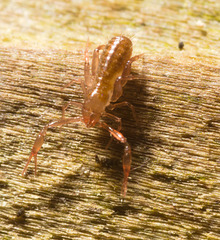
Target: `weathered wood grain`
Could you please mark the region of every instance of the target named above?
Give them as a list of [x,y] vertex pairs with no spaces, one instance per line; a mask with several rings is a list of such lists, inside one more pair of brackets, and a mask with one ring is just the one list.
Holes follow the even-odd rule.
[[[50,2],[45,1],[43,10],[40,0],[37,6],[30,1],[31,17],[32,21],[40,24],[30,33],[28,26],[21,28],[19,21],[14,21],[10,28],[17,38],[13,39],[8,31],[8,39],[2,37],[0,51],[0,239],[7,239],[210,239],[215,240],[220,238],[220,213],[219,209],[220,199],[220,72],[218,42],[219,27],[217,23],[218,15],[216,14],[217,2],[206,2],[206,8],[201,4],[193,5],[192,9],[178,2],[169,1],[166,5],[134,2],[128,6],[127,2],[93,5],[72,5],[67,1],[57,1],[48,9]],[[64,126],[60,129],[49,130],[45,142],[38,155],[38,175],[34,178],[34,163],[29,165],[27,178],[20,176],[37,134],[50,120],[60,118],[63,104],[71,100],[83,101],[79,78],[83,76],[83,55],[82,48],[91,34],[91,47],[104,43],[99,38],[107,39],[121,30],[125,31],[125,25],[129,36],[136,34],[134,41],[134,54],[145,52],[144,58],[133,64],[133,72],[135,79],[127,84],[122,98],[135,106],[139,122],[137,127],[129,109],[123,108],[113,111],[116,115],[122,118],[123,133],[127,138],[132,147],[133,160],[127,196],[123,201],[120,197],[120,193],[123,176],[121,161],[123,149],[120,143],[113,142],[109,149],[104,149],[110,137],[105,131],[97,128],[88,129],[81,124]],[[11,10],[5,7],[5,11],[1,13],[2,29],[6,29],[11,23],[6,16]],[[19,16],[19,9],[23,9],[22,1],[15,1],[14,8],[18,7],[15,18],[22,19],[28,14]],[[66,113],[70,116],[80,116],[81,109],[70,107]],[[183,51],[178,50],[178,40],[183,34],[187,40]],[[73,79],[77,80],[72,86],[61,91],[61,86]],[[74,39],[70,39],[68,30],[73,31],[73,26],[77,26]],[[52,27],[61,31],[59,41]],[[52,24],[47,18],[50,13],[56,21]],[[27,46],[21,40],[29,39]],[[205,8],[207,14],[199,16]],[[22,38],[18,37],[19,30],[23,33]],[[39,40],[38,47],[33,44]],[[58,21],[61,12],[63,17]]]
[[[1,49],[1,177],[1,193],[2,199],[1,222],[2,234],[6,234],[9,230],[24,237],[46,234],[45,236],[73,237],[79,234],[86,239],[90,236],[103,238],[116,237],[120,233],[126,238],[136,237],[153,238],[154,233],[161,239],[169,232],[171,240],[189,229],[187,234],[200,236],[204,238],[210,236],[214,239],[218,237],[219,219],[219,127],[220,123],[219,114],[220,107],[219,94],[219,67],[188,61],[183,63],[172,57],[166,56],[155,57],[146,56],[134,66],[136,80],[129,82],[125,89],[123,98],[135,105],[140,125],[136,126],[131,113],[126,109],[116,112],[123,120],[123,132],[131,143],[133,151],[133,169],[128,186],[128,195],[123,204],[120,199],[120,191],[122,176],[121,160],[122,150],[119,144],[113,144],[108,151],[103,148],[108,141],[108,134],[96,128],[88,129],[80,125],[71,125],[49,132],[39,156],[38,177],[33,177],[33,162],[29,167],[27,179],[20,176],[37,133],[48,121],[61,117],[61,106],[69,100],[83,101],[79,81],[73,87],[61,91],[60,87],[75,76],[83,75],[83,61],[82,54],[58,51],[44,52],[16,49]],[[24,207],[26,217],[20,220],[15,213]],[[75,116],[81,115],[79,110],[71,109],[68,113]],[[96,163],[95,158],[97,153],[102,164]]]

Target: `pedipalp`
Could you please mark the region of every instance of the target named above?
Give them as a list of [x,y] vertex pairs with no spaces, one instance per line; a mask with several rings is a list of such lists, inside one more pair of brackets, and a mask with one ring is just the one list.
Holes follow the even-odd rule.
[[130,172],[131,165],[132,159],[131,152],[131,148],[128,142],[127,143],[127,138],[124,137],[122,133],[112,128],[105,123],[100,122],[99,124],[100,126],[101,127],[105,129],[116,139],[123,144],[124,144],[124,148],[123,163],[123,168],[124,176],[121,193],[124,198],[126,196],[127,188],[128,177]]
[[52,122],[46,125],[40,132],[37,136],[37,137],[32,148],[32,150],[29,156],[29,158],[27,162],[23,171],[22,172],[22,177],[25,174],[29,164],[32,158],[33,156],[35,160],[35,174],[36,176],[37,162],[37,154],[41,148],[44,142],[44,140],[46,133],[48,129],[48,128],[59,127],[63,126],[63,125],[71,123],[82,122],[82,120],[80,117],[76,117],[74,118],[63,118],[60,120]]

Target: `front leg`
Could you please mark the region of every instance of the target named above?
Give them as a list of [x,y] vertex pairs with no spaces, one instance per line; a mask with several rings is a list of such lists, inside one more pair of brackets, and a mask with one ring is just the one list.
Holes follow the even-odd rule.
[[70,123],[80,122],[83,120],[79,117],[75,118],[67,118],[52,122],[46,125],[40,132],[37,136],[37,137],[32,148],[32,150],[30,154],[29,158],[26,164],[22,173],[22,176],[24,176],[27,170],[29,164],[32,158],[33,157],[34,157],[35,163],[35,174],[36,176],[37,162],[37,154],[41,148],[41,147],[43,144],[46,133],[48,128],[59,127],[60,127],[63,125]]
[[116,108],[126,106],[130,108],[132,112],[134,120],[135,120],[137,125],[138,121],[136,114],[135,109],[133,105],[126,101],[122,101],[124,102],[110,104],[108,107],[109,110],[114,110]]
[[66,118],[65,117],[65,114],[66,110],[70,105],[74,105],[79,107],[82,108],[83,104],[79,102],[71,101],[69,102],[62,107],[62,119]]
[[109,131],[110,134],[123,144],[124,144],[124,148],[123,163],[123,168],[124,176],[121,193],[124,198],[126,196],[127,188],[128,177],[130,172],[132,158],[131,153],[131,148],[125,137],[118,131],[112,128],[105,123],[100,122],[99,125],[108,131]]

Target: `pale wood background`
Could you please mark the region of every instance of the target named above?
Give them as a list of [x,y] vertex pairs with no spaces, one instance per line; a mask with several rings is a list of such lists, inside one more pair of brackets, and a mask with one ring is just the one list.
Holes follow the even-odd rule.
[[[0,6],[0,138],[0,239],[182,239],[219,239],[220,219],[220,165],[220,99],[219,95],[220,85],[220,1],[119,1],[46,1],[2,0]],[[34,142],[36,135],[45,124],[60,117],[62,105],[70,100],[83,101],[79,78],[83,76],[83,50],[89,36],[92,50],[97,45],[106,43],[108,39],[118,34],[124,34],[132,38],[134,45],[134,54],[145,53],[145,56],[133,65],[135,80],[128,83],[121,99],[134,104],[140,124],[136,126],[131,113],[127,108],[114,111],[116,115],[122,117],[123,132],[132,146],[133,160],[126,199],[121,201],[120,192],[123,175],[121,166],[122,146],[114,141],[107,151],[105,147],[109,139],[108,133],[97,128],[88,129],[82,125],[69,125],[60,129],[50,130],[38,157],[38,176],[34,178],[34,163],[30,164],[27,178],[22,177],[21,173]],[[72,87],[61,91],[61,86],[74,78],[76,82]],[[80,116],[80,109],[70,108],[68,112],[69,116]],[[183,52],[178,49],[178,41],[184,41],[185,45]]]

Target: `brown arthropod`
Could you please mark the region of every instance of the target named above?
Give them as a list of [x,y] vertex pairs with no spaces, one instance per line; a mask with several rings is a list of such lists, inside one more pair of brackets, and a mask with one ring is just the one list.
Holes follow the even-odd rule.
[[[68,104],[63,107],[63,111],[62,118],[56,121],[51,122],[44,127],[37,136],[28,160],[22,173],[24,175],[33,156],[35,160],[35,174],[36,176],[37,160],[37,154],[43,143],[48,128],[59,127],[66,124],[72,123],[83,122],[88,127],[92,127],[96,125],[105,129],[116,139],[124,145],[123,164],[124,178],[122,188],[122,195],[125,196],[127,191],[127,183],[130,170],[132,156],[131,155],[131,148],[127,140],[120,131],[121,129],[121,123],[119,118],[109,113],[105,112],[106,107],[112,110],[112,109],[126,105],[130,107],[134,115],[135,115],[133,106],[127,102],[115,103],[122,94],[122,89],[126,82],[134,78],[130,74],[132,62],[138,60],[142,54],[131,57],[132,53],[132,43],[130,39],[124,36],[115,36],[105,45],[101,45],[94,50],[91,71],[90,68],[88,53],[88,43],[85,52],[84,81],[82,83],[82,87],[84,95],[84,103],[69,102]],[[71,104],[75,104],[82,107],[82,117],[66,118],[65,115],[65,109]],[[117,131],[99,119],[103,116],[105,116],[119,122],[119,127]],[[103,51],[99,60],[99,50]]]

